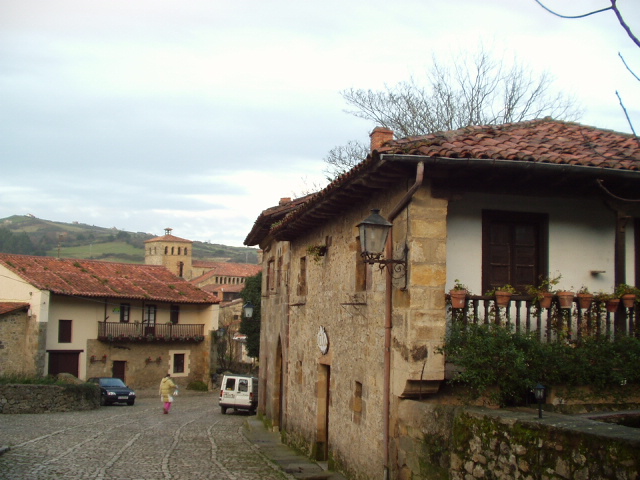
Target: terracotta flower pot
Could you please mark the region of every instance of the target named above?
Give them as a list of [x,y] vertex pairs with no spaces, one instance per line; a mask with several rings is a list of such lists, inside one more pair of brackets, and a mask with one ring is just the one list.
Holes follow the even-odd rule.
[[632,293],[628,294],[626,294],[622,295],[621,299],[624,307],[627,308],[631,308],[633,307],[635,303],[636,295]]
[[608,300],[607,300],[606,304],[606,308],[608,312],[612,312],[613,313],[617,311],[620,302],[620,298],[616,298]]
[[574,292],[561,291],[557,293],[559,302],[560,304],[560,308],[564,309],[568,309],[572,308],[573,304]]
[[594,296],[593,294],[585,293],[579,293],[577,296],[580,309],[584,310],[588,309],[591,305],[593,301]]
[[464,308],[466,303],[467,290],[451,290],[450,293],[452,308]]
[[495,294],[496,303],[498,307],[507,307],[509,304],[512,294],[511,292],[503,291],[496,291]]
[[542,298],[539,298],[539,304],[540,308],[542,308],[546,309],[550,308],[552,303],[553,297],[553,293],[549,292],[542,292]]

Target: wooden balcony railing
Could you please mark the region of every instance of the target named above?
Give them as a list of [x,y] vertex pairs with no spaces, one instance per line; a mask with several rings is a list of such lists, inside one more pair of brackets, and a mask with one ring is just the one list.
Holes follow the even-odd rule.
[[139,323],[98,322],[98,340],[105,342],[201,342],[204,340],[204,324],[156,324],[155,326]]
[[451,308],[450,302],[447,303],[448,323],[494,323],[502,325],[511,325],[514,331],[520,333],[535,332],[542,341],[555,341],[559,338],[575,341],[587,336],[605,336],[609,338],[616,336],[640,336],[640,326],[637,313],[638,303],[631,307],[624,307],[621,302],[615,311],[608,310],[605,302],[594,300],[588,308],[581,308],[578,298],[574,298],[570,308],[561,308],[557,297],[554,297],[550,308],[540,308],[532,296],[514,294],[506,307],[498,307],[495,298],[490,296],[467,295],[465,308]]

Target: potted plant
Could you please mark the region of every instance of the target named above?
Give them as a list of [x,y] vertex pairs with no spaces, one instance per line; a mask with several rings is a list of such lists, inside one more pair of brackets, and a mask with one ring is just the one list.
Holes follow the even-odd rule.
[[603,292],[598,292],[594,297],[597,301],[605,303],[607,311],[614,314],[617,310],[621,299],[612,294]]
[[552,288],[556,286],[561,278],[561,274],[553,278],[547,277],[542,277],[539,286],[534,286],[532,285],[527,288],[527,292],[535,298],[541,308],[550,308],[554,294],[555,294]]
[[586,286],[582,286],[577,293],[578,301],[579,308],[583,310],[589,309],[593,301],[594,295],[590,292]]
[[453,308],[464,308],[466,301],[466,296],[468,295],[469,291],[468,287],[460,282],[458,279],[455,279],[453,288],[449,291],[452,307]]
[[615,296],[621,299],[622,303],[625,308],[632,308],[634,305],[636,299],[636,295],[638,291],[635,287],[625,284],[621,284],[616,287]]
[[487,293],[487,295],[491,295],[495,296],[495,302],[498,307],[504,307],[508,306],[512,295],[517,293],[517,290],[511,285],[507,284]]
[[560,308],[565,309],[569,309],[573,307],[574,291],[559,290],[557,293],[558,299],[560,306]]

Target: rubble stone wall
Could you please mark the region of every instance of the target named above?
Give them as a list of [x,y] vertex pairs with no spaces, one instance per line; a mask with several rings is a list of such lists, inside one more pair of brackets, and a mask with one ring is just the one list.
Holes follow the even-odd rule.
[[74,411],[97,409],[100,405],[100,396],[99,389],[88,385],[69,385],[65,386],[53,385],[0,385],[0,414],[27,414]]

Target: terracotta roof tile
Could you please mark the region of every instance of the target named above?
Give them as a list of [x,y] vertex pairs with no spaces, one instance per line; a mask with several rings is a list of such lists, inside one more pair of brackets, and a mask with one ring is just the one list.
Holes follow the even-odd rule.
[[[418,158],[436,160],[460,159],[460,163],[464,166],[465,159],[487,161],[485,166],[504,165],[504,161],[509,161],[509,168],[527,167],[532,164],[561,165],[580,168],[581,175],[590,175],[595,178],[608,171],[618,173],[640,173],[640,142],[631,135],[568,122],[547,119],[494,126],[473,126],[454,131],[435,133],[423,136],[392,140],[384,144],[348,172],[339,177],[321,191],[290,207],[289,211],[271,216],[277,207],[263,211],[245,241],[245,245],[256,245],[269,235],[284,239],[294,232],[301,232],[314,222],[319,222],[328,211],[334,211],[340,197],[351,203],[356,198],[366,198],[366,189],[360,188],[371,177],[378,183],[386,181],[378,171],[391,163],[411,162]],[[626,188],[637,180],[633,179],[625,184]],[[582,167],[594,167],[591,173]]]
[[185,280],[174,275],[163,266],[144,265],[87,260],[5,254],[0,254],[0,264],[13,272],[27,282],[42,290],[47,290],[56,294],[89,297],[138,299],[168,302],[205,304],[215,302],[213,297]]
[[18,310],[25,309],[25,310],[29,308],[31,304],[22,302],[0,302],[0,315],[10,313]]
[[145,241],[144,243],[155,242],[167,242],[188,243],[194,243],[190,240],[185,239],[169,234],[157,237]]

